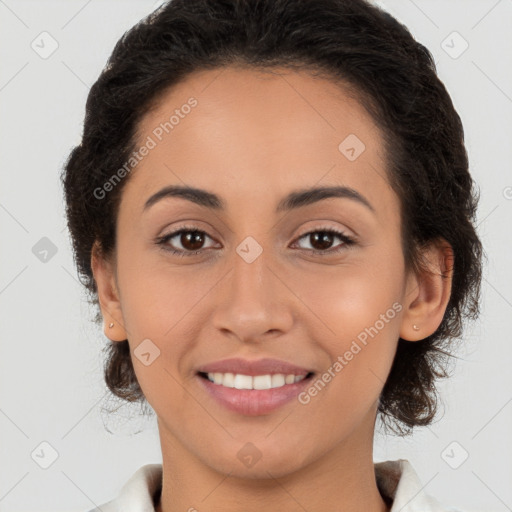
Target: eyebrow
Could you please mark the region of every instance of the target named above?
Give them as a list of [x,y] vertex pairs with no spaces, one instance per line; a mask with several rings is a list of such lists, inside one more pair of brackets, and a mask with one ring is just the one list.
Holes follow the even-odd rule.
[[[327,186],[300,190],[290,193],[279,202],[276,208],[276,213],[284,211],[288,211],[309,205],[330,198],[345,198],[353,200],[363,205],[375,214],[375,209],[367,199],[358,192],[350,187],[340,186]],[[222,198],[212,192],[188,186],[171,185],[165,187],[149,197],[144,206],[143,211],[147,210],[153,205],[163,199],[173,197],[182,198],[204,207],[214,210],[219,211],[226,209],[226,204]]]

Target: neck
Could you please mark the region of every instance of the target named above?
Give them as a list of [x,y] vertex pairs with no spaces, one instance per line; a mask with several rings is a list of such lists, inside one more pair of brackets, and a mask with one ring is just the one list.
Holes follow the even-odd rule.
[[163,458],[163,483],[161,497],[155,512],[176,512],[180,511],[237,512],[242,508],[246,512],[259,512],[263,510],[286,512],[296,512],[299,508],[309,512],[332,511],[355,512],[389,512],[389,508],[380,493],[376,483],[373,460],[373,431],[375,418],[365,426],[359,425],[350,437],[311,463],[277,478],[267,471],[261,478],[243,478],[231,475],[231,471],[219,472],[193,455],[159,422],[159,427]]

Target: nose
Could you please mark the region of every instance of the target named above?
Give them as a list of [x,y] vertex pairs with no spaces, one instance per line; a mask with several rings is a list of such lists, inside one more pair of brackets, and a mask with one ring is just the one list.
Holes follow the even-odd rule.
[[293,305],[293,295],[284,282],[284,276],[280,275],[279,268],[263,250],[253,261],[237,252],[233,255],[231,269],[222,281],[216,301],[213,323],[215,328],[222,331],[224,335],[230,335],[238,338],[244,342],[259,342],[271,336],[288,331],[292,327],[293,317],[292,311]]

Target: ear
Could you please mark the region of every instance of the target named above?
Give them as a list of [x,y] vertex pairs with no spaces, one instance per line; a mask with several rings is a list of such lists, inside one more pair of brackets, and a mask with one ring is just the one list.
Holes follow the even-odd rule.
[[103,256],[100,246],[96,241],[93,246],[91,256],[91,265],[94,279],[96,283],[97,290],[100,307],[104,322],[103,328],[105,336],[112,341],[123,341],[127,339],[127,333],[125,329],[118,289],[116,285],[115,274],[112,262]]
[[[429,244],[423,252],[424,267],[409,274],[406,287],[404,310],[400,335],[402,339],[410,341],[417,341],[425,338],[434,333],[442,322],[450,298],[452,285],[454,253],[450,244],[445,239],[439,239]],[[418,329],[414,329],[412,325],[416,325]]]

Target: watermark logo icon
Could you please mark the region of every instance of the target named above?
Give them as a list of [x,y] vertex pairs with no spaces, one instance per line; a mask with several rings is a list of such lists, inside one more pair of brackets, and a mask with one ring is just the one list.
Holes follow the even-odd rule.
[[56,449],[47,441],[42,441],[31,453],[31,458],[43,469],[47,469],[58,459],[59,455]]
[[441,453],[441,458],[453,469],[457,469],[469,458],[469,454],[461,444],[456,441],[452,441]]
[[257,462],[261,459],[262,455],[261,451],[252,443],[248,442],[237,452],[237,457],[243,464],[249,468],[253,467]]
[[256,260],[263,251],[263,249],[259,243],[252,237],[248,236],[237,246],[236,251],[247,263],[251,263]]
[[457,31],[452,31],[441,43],[441,48],[453,59],[457,59],[466,51],[469,46],[469,44],[465,38]]
[[46,237],[42,237],[32,248],[32,252],[42,263],[46,263],[50,261],[57,252],[57,247],[50,239]]
[[160,355],[160,350],[157,345],[153,343],[150,339],[144,339],[136,348],[134,351],[134,355],[146,366],[151,365]]
[[339,144],[338,148],[341,153],[350,161],[354,161],[365,151],[366,147],[364,143],[354,134],[350,134]]
[[58,49],[59,45],[57,41],[51,34],[46,31],[42,31],[31,43],[31,48],[43,59],[47,59]]

